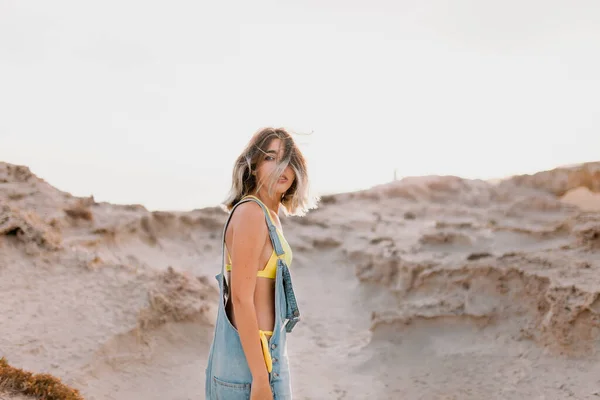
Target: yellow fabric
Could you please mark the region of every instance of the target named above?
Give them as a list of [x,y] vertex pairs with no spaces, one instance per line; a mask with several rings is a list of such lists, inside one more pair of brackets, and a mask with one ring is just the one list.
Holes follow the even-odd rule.
[[263,353],[265,360],[268,372],[272,372],[272,360],[271,355],[269,350],[268,341],[266,335],[272,336],[274,332],[270,331],[267,331],[259,330],[259,334],[261,342]]
[[[277,259],[277,255],[274,249],[267,263],[263,269],[257,272],[257,276],[262,277],[268,278],[275,279],[276,275]],[[292,252],[290,247],[288,243],[285,239],[282,233],[277,226],[274,221],[272,216],[269,211],[269,217],[272,223],[275,225],[277,234],[280,240],[284,253],[282,256],[286,263],[288,267],[291,265],[292,259]],[[231,271],[232,264],[230,256],[226,244],[225,249],[227,253],[227,262],[225,266],[227,271]],[[254,198],[260,202],[264,205],[257,197],[253,196],[245,196]]]

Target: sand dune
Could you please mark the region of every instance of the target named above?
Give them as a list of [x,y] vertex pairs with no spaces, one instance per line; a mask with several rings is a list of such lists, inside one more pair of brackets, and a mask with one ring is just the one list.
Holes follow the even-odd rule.
[[33,398],[22,395],[17,394],[13,394],[6,392],[4,393],[0,393],[0,400],[33,400],[31,399]]
[[577,206],[581,209],[587,211],[600,211],[600,193],[596,193],[592,192],[586,187],[577,187],[566,192],[561,198],[563,202]]
[[[600,397],[598,341],[600,332],[600,214],[596,194],[600,189],[599,162],[525,175],[493,183],[448,176],[413,177],[363,191],[324,197],[319,209],[302,218],[282,218],[285,232],[295,251],[293,274],[303,318],[289,341],[296,399],[591,399]],[[216,207],[185,212],[150,212],[140,205],[112,205],[58,191],[24,167],[0,163],[0,354],[17,367],[55,375],[90,399],[197,399],[203,397],[204,367],[212,334],[218,296],[214,275],[219,271],[221,230],[226,214]]]

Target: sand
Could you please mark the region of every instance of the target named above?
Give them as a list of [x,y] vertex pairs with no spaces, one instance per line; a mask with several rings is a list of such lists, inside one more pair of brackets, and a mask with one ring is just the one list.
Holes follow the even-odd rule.
[[[320,208],[303,217],[281,217],[284,231],[295,252],[292,273],[303,319],[288,340],[296,399],[600,399],[600,295],[600,199],[600,163],[590,163],[492,182],[448,176],[412,177],[363,191],[323,197]],[[150,212],[142,206],[102,203],[61,192],[23,166],[0,163],[0,353],[15,367],[52,374],[90,399],[203,399],[204,369],[216,314],[218,293],[214,275],[219,272],[221,229],[227,215],[217,207],[181,212]]]
[[29,397],[17,394],[12,394],[8,392],[4,392],[6,393],[0,393],[0,400],[31,400],[31,397]]

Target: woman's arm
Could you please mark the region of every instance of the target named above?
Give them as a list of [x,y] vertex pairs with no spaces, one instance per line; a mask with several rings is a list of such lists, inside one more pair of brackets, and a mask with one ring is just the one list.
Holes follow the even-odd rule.
[[256,283],[259,259],[268,233],[264,214],[261,207],[257,203],[249,202],[239,206],[234,215],[239,222],[235,223],[232,237],[233,245],[231,251],[232,262],[231,281],[232,301],[235,314],[235,319],[241,343],[254,381],[268,381],[268,374],[260,342],[259,330],[254,301],[254,294]]

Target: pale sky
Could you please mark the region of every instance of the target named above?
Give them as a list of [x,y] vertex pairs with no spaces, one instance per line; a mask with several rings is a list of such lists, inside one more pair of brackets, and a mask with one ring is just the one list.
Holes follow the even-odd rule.
[[430,174],[456,175],[468,178],[495,178],[520,173],[530,173],[560,165],[600,159],[600,1],[527,0],[291,1],[185,1],[113,0],[97,1],[0,0],[0,161],[26,165],[52,185],[73,194],[121,204],[140,203],[152,210],[186,210],[219,204],[229,188],[233,162],[252,134],[263,126],[281,126],[313,135],[297,138],[310,164],[313,186],[319,194],[357,190],[390,181],[396,168],[399,177]]

